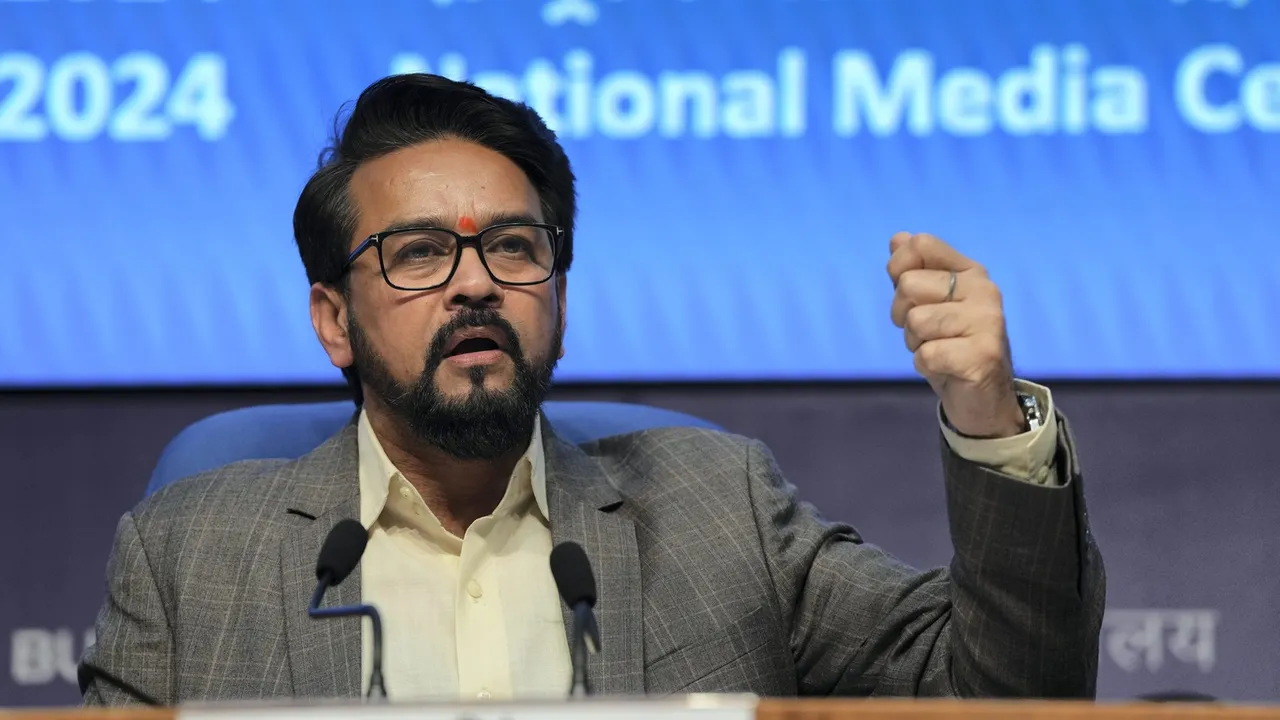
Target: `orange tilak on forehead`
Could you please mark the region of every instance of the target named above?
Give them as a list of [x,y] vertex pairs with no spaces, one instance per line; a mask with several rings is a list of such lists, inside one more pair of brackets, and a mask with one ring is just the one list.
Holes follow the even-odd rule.
[[458,227],[460,231],[471,234],[475,234],[479,231],[475,220],[468,216],[461,216],[458,221]]

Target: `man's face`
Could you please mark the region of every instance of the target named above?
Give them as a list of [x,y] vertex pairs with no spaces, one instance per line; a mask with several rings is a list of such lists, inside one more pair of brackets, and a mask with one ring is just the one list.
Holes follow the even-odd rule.
[[[535,414],[547,391],[554,367],[561,354],[563,323],[563,275],[536,286],[511,286],[494,282],[473,247],[465,249],[454,274],[444,286],[423,292],[394,289],[383,280],[376,250],[365,251],[351,268],[345,314],[340,308],[332,322],[345,330],[345,342],[324,342],[335,365],[356,363],[370,408],[380,404],[419,438],[461,459],[493,458],[528,442]],[[514,163],[495,151],[461,140],[438,140],[397,151],[359,166],[351,180],[350,199],[360,218],[349,250],[371,234],[394,227],[434,225],[471,236],[499,220],[521,217],[543,222],[539,198],[523,172]],[[313,316],[316,320],[316,293],[313,289]]]

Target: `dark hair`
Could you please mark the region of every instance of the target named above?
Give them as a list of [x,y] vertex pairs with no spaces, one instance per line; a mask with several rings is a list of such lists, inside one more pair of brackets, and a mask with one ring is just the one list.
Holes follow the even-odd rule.
[[[387,77],[370,85],[357,100],[344,125],[342,111],[337,116],[332,142],[320,155],[319,166],[302,191],[293,214],[294,235],[309,282],[330,284],[345,293],[347,289],[343,268],[353,240],[358,218],[347,194],[353,173],[363,163],[427,141],[451,138],[472,142],[504,155],[523,171],[540,198],[545,221],[563,227],[564,237],[556,265],[558,274],[567,271],[571,263],[576,205],[575,181],[568,158],[554,135],[534,110],[523,104],[492,95],[477,86],[429,74],[406,74]],[[355,366],[342,370],[360,405],[362,398]]]

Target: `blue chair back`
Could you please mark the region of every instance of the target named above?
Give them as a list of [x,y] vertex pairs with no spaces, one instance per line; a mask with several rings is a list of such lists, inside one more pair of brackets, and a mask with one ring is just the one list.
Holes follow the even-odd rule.
[[[146,491],[147,495],[174,481],[241,460],[260,459],[296,459],[316,448],[350,421],[355,410],[351,401],[325,403],[260,405],[219,413],[195,422],[180,432],[165,448],[154,470]],[[560,402],[544,402],[543,409],[559,437],[570,443],[581,444],[607,437],[661,427],[698,427],[719,430],[718,426],[703,419],[675,411],[642,405],[610,402]]]

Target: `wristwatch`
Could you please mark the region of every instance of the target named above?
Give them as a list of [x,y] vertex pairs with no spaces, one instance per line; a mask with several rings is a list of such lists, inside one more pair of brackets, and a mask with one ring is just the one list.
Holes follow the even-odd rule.
[[1016,393],[1017,400],[1027,422],[1028,428],[1028,432],[1033,431],[1043,426],[1045,422],[1044,413],[1038,400],[1034,395],[1022,393]]

